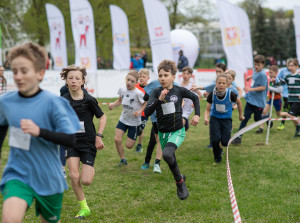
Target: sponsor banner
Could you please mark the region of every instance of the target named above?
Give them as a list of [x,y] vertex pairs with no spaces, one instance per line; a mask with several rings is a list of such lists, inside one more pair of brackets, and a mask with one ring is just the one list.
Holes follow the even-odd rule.
[[296,50],[298,61],[300,61],[300,6],[294,6],[294,20],[295,32],[296,46]]

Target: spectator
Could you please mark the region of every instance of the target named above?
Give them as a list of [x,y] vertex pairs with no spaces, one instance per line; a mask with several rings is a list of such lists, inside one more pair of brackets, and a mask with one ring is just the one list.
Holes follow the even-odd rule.
[[184,67],[188,66],[188,59],[183,55],[183,51],[181,49],[179,52],[180,57],[179,55],[178,65],[177,66],[180,72],[181,72]]
[[141,57],[143,61],[143,67],[146,68],[147,58],[147,54],[145,50],[143,49],[141,52]]
[[133,64],[133,68],[137,70],[138,71],[143,68],[144,68],[144,63],[143,58],[142,60],[140,54],[135,54],[135,56],[132,60]]

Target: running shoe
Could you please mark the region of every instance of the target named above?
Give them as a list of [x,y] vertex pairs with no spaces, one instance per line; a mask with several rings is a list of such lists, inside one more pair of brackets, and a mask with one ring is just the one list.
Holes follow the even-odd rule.
[[88,209],[81,209],[77,214],[75,217],[75,219],[83,219],[88,216],[90,215],[90,210]]
[[281,125],[277,127],[277,130],[284,130],[285,127],[283,123],[281,123]]
[[144,163],[141,168],[142,169],[144,170],[149,169],[150,164],[148,163]]
[[263,130],[264,129],[260,128],[256,130],[257,135],[258,134],[262,134],[263,132]]
[[241,137],[238,137],[231,142],[233,145],[240,145],[241,143]]
[[156,173],[162,173],[161,168],[160,170],[160,165],[158,164],[154,164],[153,172]]
[[136,147],[136,153],[141,153],[143,151],[142,146],[143,145],[138,144]]
[[119,166],[123,166],[128,164],[126,159],[121,159],[118,165]]
[[189,196],[189,193],[187,187],[185,183],[185,179],[186,179],[185,175],[182,175],[182,180],[180,182],[176,182],[177,190],[177,194],[179,199],[184,200]]

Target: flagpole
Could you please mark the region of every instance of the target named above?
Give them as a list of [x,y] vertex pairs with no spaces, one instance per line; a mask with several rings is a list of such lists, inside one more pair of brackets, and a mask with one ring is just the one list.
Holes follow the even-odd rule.
[[272,92],[272,96],[271,103],[270,114],[269,119],[267,132],[266,141],[266,145],[268,145],[269,136],[271,121],[273,108],[274,94],[273,90]]

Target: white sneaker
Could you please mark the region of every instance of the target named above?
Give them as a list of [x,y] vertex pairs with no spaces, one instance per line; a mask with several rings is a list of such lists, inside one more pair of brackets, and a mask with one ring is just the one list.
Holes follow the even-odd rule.
[[154,167],[153,172],[156,173],[162,173],[161,169],[160,168],[159,164],[154,164]]

